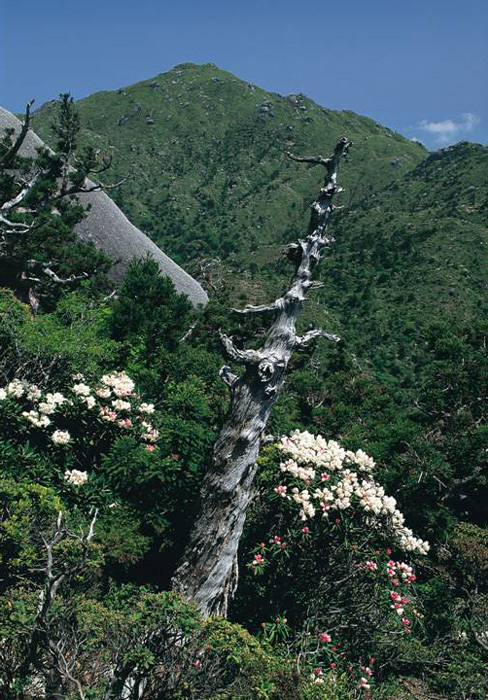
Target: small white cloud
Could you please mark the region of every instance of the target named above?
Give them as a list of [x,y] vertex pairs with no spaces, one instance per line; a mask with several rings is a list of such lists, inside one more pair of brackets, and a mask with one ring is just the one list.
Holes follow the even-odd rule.
[[468,131],[472,130],[476,126],[481,122],[481,118],[477,115],[469,112],[462,114],[462,118],[464,121],[465,129]]
[[418,125],[418,129],[425,131],[433,135],[438,144],[444,145],[455,140],[460,134],[472,131],[481,121],[480,117],[472,113],[468,112],[461,115],[460,121],[455,121],[448,119],[441,121],[432,121],[424,120]]

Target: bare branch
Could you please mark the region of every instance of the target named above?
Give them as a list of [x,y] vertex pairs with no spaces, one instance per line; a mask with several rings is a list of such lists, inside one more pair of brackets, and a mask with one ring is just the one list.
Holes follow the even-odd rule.
[[30,225],[19,222],[12,222],[10,221],[0,214],[0,224],[8,228],[2,231],[2,235],[5,235],[9,233],[26,233],[34,228],[34,224],[30,224]]
[[[73,274],[66,278],[59,277],[49,266],[52,263],[44,263],[40,261],[32,260],[28,260],[26,264],[26,269],[38,270],[39,272],[58,284],[68,285],[88,278],[88,274],[84,272],[78,275]],[[24,279],[36,282],[41,281],[37,278],[33,278],[24,276]]]
[[226,364],[219,370],[219,375],[226,384],[231,388],[232,388],[238,379],[237,374],[236,376]]
[[30,181],[26,185],[13,199],[6,202],[0,207],[0,212],[6,213],[17,207],[32,191],[40,177],[43,171],[37,171]]
[[337,335],[329,333],[322,329],[316,329],[309,331],[302,336],[296,336],[296,344],[298,348],[305,348],[311,344],[315,340],[322,337],[327,339],[332,342],[336,343],[340,341],[340,339]]
[[95,528],[94,530],[97,520],[99,511],[98,508],[96,508],[92,519],[90,523],[89,530],[86,536],[86,541],[89,542],[93,538],[95,533]]
[[197,321],[195,321],[188,329],[180,339],[179,342],[181,343],[185,342],[190,338],[193,333],[194,330],[197,325]]
[[128,180],[129,176],[130,175],[126,175],[126,176],[117,182],[111,185],[106,184],[104,183],[100,183],[101,188],[103,191],[108,190],[110,190],[118,188]]
[[63,198],[76,195],[116,189],[122,185],[128,179],[128,175],[116,183],[109,185],[103,183],[93,184],[89,186],[73,185],[69,188],[63,189],[56,195],[52,199],[53,202]]
[[304,283],[304,287],[305,287],[307,291],[313,291],[324,287],[324,283],[320,281],[312,280],[309,281]]
[[262,354],[258,351],[250,349],[246,350],[241,350],[236,347],[230,337],[220,331],[219,332],[220,338],[223,344],[228,357],[238,363],[245,364],[258,364],[263,358]]
[[30,123],[30,113],[31,107],[35,100],[33,99],[27,103],[24,118],[24,122],[16,140],[11,147],[0,159],[0,164],[4,169],[9,164],[18,152],[22,145],[28,132]]
[[314,165],[321,165],[325,166],[329,165],[331,158],[325,158],[321,156],[296,156],[290,152],[286,152],[286,155],[291,159],[298,162],[305,162],[310,163]]
[[68,662],[58,642],[58,644],[51,643],[50,645],[50,650],[56,661],[58,670],[61,676],[75,685],[79,696],[80,700],[86,700],[86,697],[84,693],[83,688],[79,680],[72,675]]
[[280,306],[280,299],[268,305],[248,305],[243,309],[238,309],[232,308],[231,311],[238,314],[243,315],[258,314],[262,313],[275,312],[279,310]]

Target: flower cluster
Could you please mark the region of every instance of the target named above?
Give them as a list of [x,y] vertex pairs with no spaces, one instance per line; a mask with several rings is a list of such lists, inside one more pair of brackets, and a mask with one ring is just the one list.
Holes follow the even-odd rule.
[[361,690],[369,690],[371,687],[369,683],[369,679],[364,677],[361,677],[359,682],[358,687]]
[[288,544],[281,536],[277,534],[270,538],[267,546],[264,542],[258,544],[254,551],[252,562],[246,565],[253,571],[254,574],[262,574],[270,562],[270,559],[279,556],[289,557],[290,553],[288,549]]
[[376,572],[378,568],[378,567],[377,563],[373,561],[366,561],[364,565],[367,570],[372,572]]
[[295,501],[299,505],[301,519],[306,520],[314,517],[317,511],[322,512],[323,517],[327,517],[330,510],[343,511],[354,508],[362,510],[365,514],[384,518],[393,531],[401,548],[406,551],[426,554],[429,549],[429,544],[413,535],[412,531],[405,527],[403,514],[398,510],[396,499],[386,494],[383,488],[377,484],[371,474],[375,467],[374,460],[362,450],[352,451],[346,450],[335,441],[296,430],[290,436],[281,438],[278,446],[285,458],[280,465],[281,471],[292,478],[294,485],[278,484],[273,491],[282,497]]
[[88,480],[88,476],[87,472],[74,469],[72,470],[66,470],[64,477],[65,481],[70,484],[77,486],[81,486]]
[[[158,430],[147,420],[147,416],[155,412],[154,404],[141,402],[134,390],[135,384],[125,372],[119,372],[103,375],[99,384],[92,388],[81,373],[73,376],[73,385],[66,391],[67,396],[59,392],[45,392],[35,385],[19,379],[14,379],[5,387],[0,389],[0,403],[11,399],[20,410],[20,414],[30,426],[47,431],[51,442],[57,447],[71,445],[74,439],[66,426],[71,430],[73,419],[78,420],[80,411],[93,411],[91,418],[95,429],[107,431],[106,423],[111,424],[120,429],[133,431],[142,442],[148,451],[153,451],[159,436]],[[71,484],[80,485],[84,484],[88,478],[87,472],[75,470],[65,472],[65,481]]]
[[[409,589],[416,580],[416,576],[413,571],[413,567],[405,562],[394,561],[391,558],[387,561],[380,562],[370,561],[365,561],[362,568],[380,577],[386,578],[387,586],[389,606],[393,613],[399,627],[405,633],[410,634],[411,631],[412,621],[406,616],[409,610],[415,618],[420,618],[424,616],[414,607],[412,598],[413,594]],[[391,549],[387,547],[386,552],[387,556],[391,556]],[[376,550],[376,555],[380,556],[380,551]]]
[[101,381],[103,387],[111,389],[114,395],[119,398],[126,397],[132,395],[135,387],[133,380],[124,372],[115,373],[103,375]]
[[67,445],[70,441],[71,437],[69,431],[55,430],[51,438],[53,442],[58,445]]
[[67,398],[58,392],[52,393],[46,393],[44,397],[42,392],[36,385],[25,382],[19,379],[14,379],[4,388],[0,388],[0,401],[4,401],[9,398],[19,401],[21,399],[31,404],[22,413],[22,417],[26,419],[29,423],[38,428],[47,428],[52,422],[50,416],[56,412],[61,405],[68,402]]

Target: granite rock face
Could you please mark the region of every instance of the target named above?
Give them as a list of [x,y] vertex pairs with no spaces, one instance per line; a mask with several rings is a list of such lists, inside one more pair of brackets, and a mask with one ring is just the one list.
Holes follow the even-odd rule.
[[[194,306],[205,305],[208,301],[208,297],[201,285],[165,254],[143,233],[131,223],[119,208],[105,192],[97,191],[89,193],[82,193],[78,195],[80,203],[87,209],[87,215],[76,227],[77,235],[84,241],[90,241],[99,249],[103,251],[113,260],[114,264],[109,273],[109,277],[117,283],[121,281],[131,260],[149,255],[156,260],[163,274],[171,278],[177,291],[186,295]],[[37,149],[46,144],[30,129],[19,154],[35,158]],[[0,106],[0,135],[8,128],[14,128],[17,133],[21,127],[21,122],[11,113]],[[87,180],[88,186],[94,184]]]

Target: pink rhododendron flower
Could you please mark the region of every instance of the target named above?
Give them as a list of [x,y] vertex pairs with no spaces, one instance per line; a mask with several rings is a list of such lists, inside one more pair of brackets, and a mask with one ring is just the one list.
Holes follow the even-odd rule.
[[281,485],[274,488],[274,492],[283,497],[286,497],[287,490],[287,486],[283,485]]
[[377,571],[378,567],[375,561],[368,561],[366,562],[365,563],[365,568],[372,572],[373,572]]

